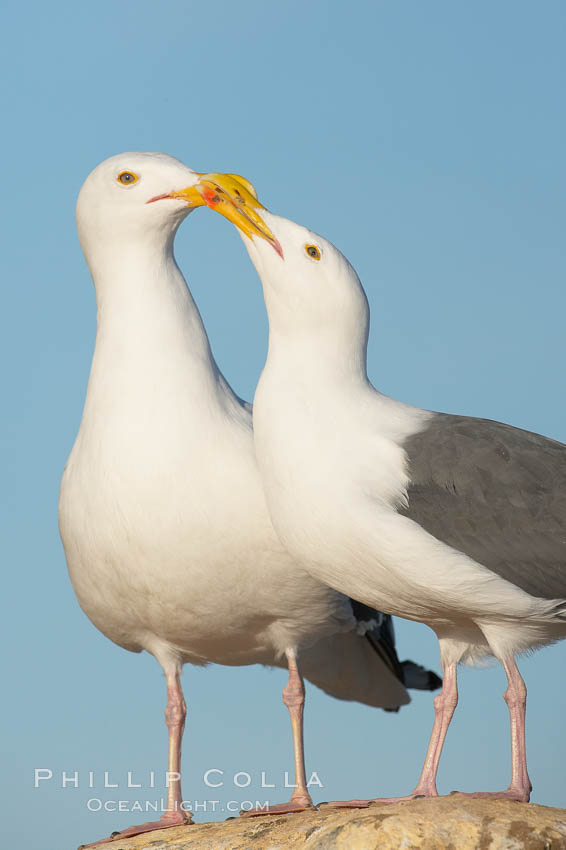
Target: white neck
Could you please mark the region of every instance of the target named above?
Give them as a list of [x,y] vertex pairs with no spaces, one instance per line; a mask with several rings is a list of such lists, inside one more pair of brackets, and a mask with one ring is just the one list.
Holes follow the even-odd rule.
[[353,384],[367,384],[366,357],[367,340],[338,337],[332,329],[320,330],[315,333],[305,334],[295,333],[291,336],[272,327],[270,331],[266,368],[277,369],[279,374],[286,373],[293,382],[304,382],[335,386],[340,383]]
[[180,393],[196,398],[203,395],[214,396],[225,387],[211,352],[209,342],[198,310],[173,255],[174,232],[165,233],[157,231],[142,242],[104,243],[104,250],[96,254],[85,250],[95,283],[98,309],[98,328],[85,412],[96,402],[102,401],[106,408],[134,401],[140,410],[148,404],[168,404]]
[[369,309],[365,295],[360,288],[359,298],[347,300],[338,315],[334,311],[334,304],[326,311],[317,305],[317,312],[309,311],[310,304],[304,308],[299,300],[296,304],[287,293],[281,294],[277,287],[269,286],[262,280],[265,302],[270,324],[267,367],[275,367],[280,374],[287,372],[297,380],[335,383],[340,380],[349,383],[367,383],[367,348],[369,328]]

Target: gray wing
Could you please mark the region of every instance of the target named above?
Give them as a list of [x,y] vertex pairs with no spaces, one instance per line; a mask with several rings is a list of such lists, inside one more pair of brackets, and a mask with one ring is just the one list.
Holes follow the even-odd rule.
[[408,508],[399,511],[419,524],[435,537],[459,550],[532,595],[544,599],[566,598],[566,446],[548,438],[494,421],[435,413],[425,430],[409,438],[405,444],[409,465]]

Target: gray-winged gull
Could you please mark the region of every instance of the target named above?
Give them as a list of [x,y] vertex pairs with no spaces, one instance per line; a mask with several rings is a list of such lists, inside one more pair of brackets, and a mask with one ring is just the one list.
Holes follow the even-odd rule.
[[[509,683],[504,695],[510,712],[512,775],[508,790],[486,794],[528,801],[531,789],[525,754],[526,687],[516,665],[516,655],[566,637],[566,446],[545,437],[488,420],[434,413],[406,405],[376,391],[368,380],[365,363],[370,317],[366,295],[352,266],[330,242],[298,224],[265,211],[252,195],[244,202],[258,213],[269,240],[245,230],[243,240],[261,279],[270,323],[268,358],[255,395],[253,414],[256,452],[272,521],[287,550],[312,576],[338,590],[389,613],[428,624],[439,638],[444,680],[442,692],[435,700],[435,721],[422,773],[410,798],[418,795],[437,796],[436,775],[444,739],[457,702],[457,664],[493,656],[502,663]],[[224,197],[209,205],[224,214],[232,199]]]
[[269,807],[271,812],[300,810],[312,804],[305,778],[302,729],[304,686],[297,659],[305,676],[334,696],[392,709],[410,701],[404,685],[433,689],[439,685],[438,677],[409,663],[400,667],[390,636],[389,618],[361,609],[356,617],[350,600],[309,575],[290,558],[277,539],[268,516],[254,454],[250,408],[234,394],[215,364],[201,318],[172,253],[177,228],[192,208],[204,202],[195,188],[200,176],[175,159],[162,154],[126,153],[105,161],[91,173],[81,190],[76,208],[80,242],[95,283],[98,311],[96,344],[81,425],[61,482],[60,525],[71,580],[82,608],[97,628],[122,648],[152,653],[164,669],[167,687],[166,721],[169,731],[169,786],[167,808],[160,820],[125,829],[119,838],[190,821],[190,813],[183,811],[180,778],[182,737],[186,711],[179,676],[184,664],[288,664],[290,680],[282,695],[291,715],[297,784],[290,803]]

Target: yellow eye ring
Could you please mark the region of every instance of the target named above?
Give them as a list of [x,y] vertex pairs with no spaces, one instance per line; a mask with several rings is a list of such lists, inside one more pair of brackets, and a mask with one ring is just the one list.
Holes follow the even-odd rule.
[[315,245],[311,244],[307,244],[304,246],[306,254],[312,259],[318,261],[320,260],[322,255],[320,249]]
[[122,185],[129,186],[135,184],[139,179],[137,175],[129,171],[122,171],[117,177],[118,183],[119,181]]

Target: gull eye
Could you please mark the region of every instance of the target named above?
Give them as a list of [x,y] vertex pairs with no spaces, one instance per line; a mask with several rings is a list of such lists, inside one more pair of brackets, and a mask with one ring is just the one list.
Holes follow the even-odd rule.
[[118,175],[117,179],[121,184],[126,185],[132,185],[138,181],[138,176],[131,172],[127,171],[123,171]]
[[315,245],[311,244],[306,244],[304,247],[307,254],[311,258],[317,261],[321,259],[321,252],[319,248]]

